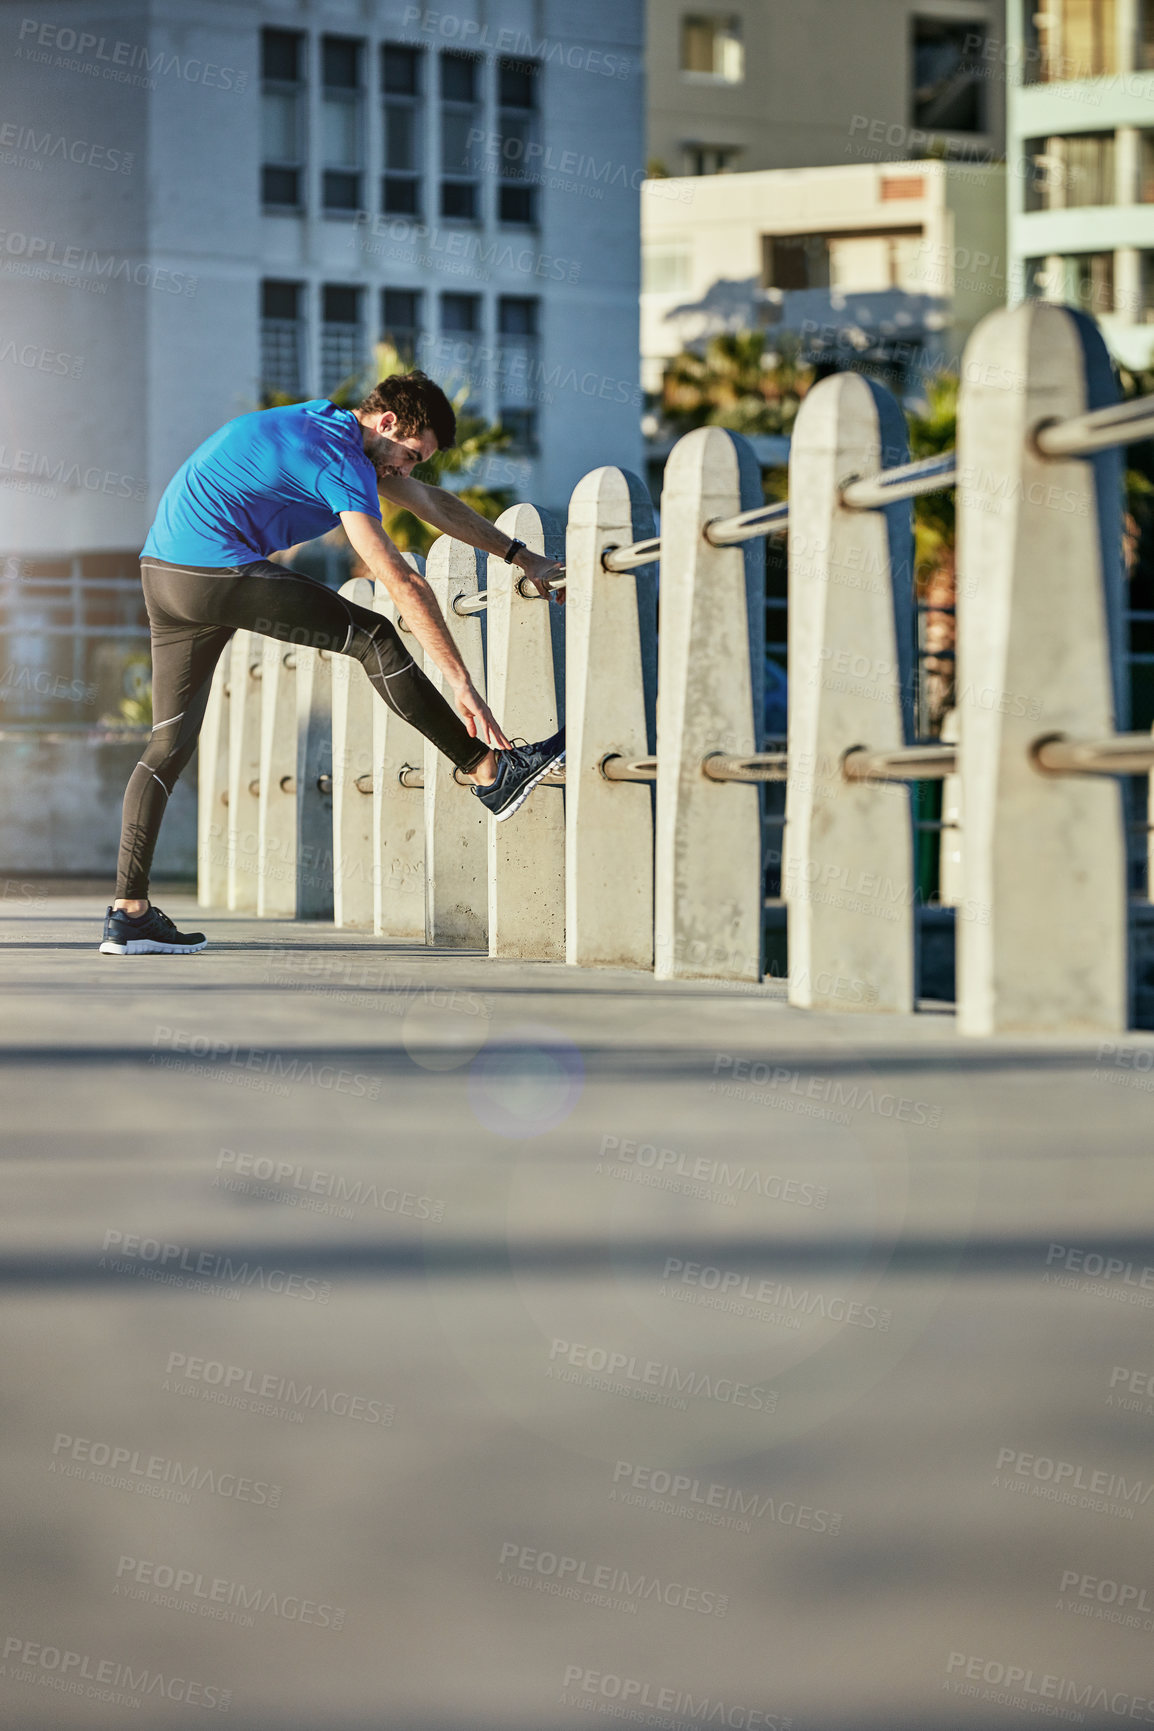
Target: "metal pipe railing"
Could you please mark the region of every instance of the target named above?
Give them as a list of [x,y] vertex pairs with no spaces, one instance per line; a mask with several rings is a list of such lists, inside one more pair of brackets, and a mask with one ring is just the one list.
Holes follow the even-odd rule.
[[628,759],[620,754],[607,754],[598,765],[601,776],[607,781],[624,783],[651,782],[655,780],[657,775],[657,757],[648,757],[637,759]]
[[848,508],[858,510],[878,509],[903,500],[948,489],[956,484],[956,454],[952,451],[943,455],[884,470],[874,477],[852,477],[843,484],[841,491],[841,504]]
[[1111,405],[1103,409],[1059,420],[1043,421],[1034,429],[1032,438],[1035,448],[1043,457],[1056,458],[1085,455],[1154,436],[1154,397],[1147,396],[1128,403]]
[[739,544],[762,535],[787,532],[789,525],[789,506],[787,501],[763,506],[723,519],[713,519],[704,526],[704,537],[710,545],[721,547]]
[[702,761],[702,772],[707,779],[720,782],[781,782],[788,778],[788,753],[783,751],[753,753],[742,756],[716,752],[708,754]]
[[1059,732],[1035,739],[1028,749],[1032,766],[1041,773],[1059,775],[1079,774],[1102,775],[1124,775],[1144,773],[1154,769],[1154,733],[1117,734],[1096,740],[1074,740]]
[[623,547],[613,545],[605,547],[601,556],[601,566],[604,571],[616,574],[623,574],[655,561],[659,558],[661,550],[661,538],[657,536]]
[[929,743],[885,750],[874,750],[866,746],[852,747],[842,755],[842,778],[849,782],[899,782],[909,780],[938,780],[957,772],[957,749],[954,745]]
[[[489,603],[489,590],[483,590],[470,597],[462,595],[455,597],[452,603],[452,611],[459,616],[464,617],[487,610]],[[516,584],[517,593],[526,599],[547,598],[541,597],[532,579],[522,576]],[[567,589],[567,575],[548,581],[548,588],[551,592]],[[407,629],[402,622],[401,629]]]

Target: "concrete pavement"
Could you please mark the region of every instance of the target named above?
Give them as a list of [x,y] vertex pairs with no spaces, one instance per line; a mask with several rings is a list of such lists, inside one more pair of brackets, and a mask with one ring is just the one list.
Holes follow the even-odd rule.
[[1053,1717],[1094,1726],[1154,1722],[1154,1331],[1154,1180],[1149,1162],[1154,1036],[1135,1033],[1102,1057],[1093,1043],[959,1041],[948,1014],[877,1018],[791,1012],[777,984],[751,990],[429,952],[323,927],[198,915],[178,896],[161,905],[214,940],[203,956],[125,961],[98,956],[98,900],[9,896],[0,905],[6,1199],[0,1257],[6,1291],[5,1606],[0,1721],[19,1730],[193,1725],[208,1713],[244,1728],[578,1727],[593,1713],[653,1725],[984,1728]]

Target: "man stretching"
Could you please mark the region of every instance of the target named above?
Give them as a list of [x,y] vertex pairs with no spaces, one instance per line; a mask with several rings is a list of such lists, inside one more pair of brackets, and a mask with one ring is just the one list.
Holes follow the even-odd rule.
[[[378,494],[444,532],[520,568],[543,596],[559,567],[511,539],[448,491],[412,479],[412,467],[456,442],[455,411],[439,387],[419,371],[382,380],[354,412],[323,399],[245,415],[228,423],[195,451],[168,484],[141,556],[142,583],[151,629],[154,724],[146,751],[132,773],[125,793],[116,890],[99,947],[104,954],[183,953],[205,948],[203,933],[183,933],[147,900],[150,865],[168,796],[195,748],[218,658],[238,627],[285,640],[304,627],[311,646],[359,659],[378,694],[450,759],[472,783],[472,791],[498,821],[511,815],[553,765],[564,760],[563,732],[540,744],[513,746],[469,678],[427,581],[408,566],[382,528]],[[317,538],[340,524],[371,577],[383,584],[418,643],[443,673],[454,702],[450,706],[416,665],[391,623],[310,578],[269,560],[268,554]]]

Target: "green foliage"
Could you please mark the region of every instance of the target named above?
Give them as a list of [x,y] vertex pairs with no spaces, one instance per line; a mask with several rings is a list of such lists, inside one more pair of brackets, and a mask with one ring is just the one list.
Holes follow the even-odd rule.
[[[918,497],[914,502],[915,546],[915,571],[918,587],[922,589],[937,571],[952,564],[956,540],[955,490],[951,488],[941,492]],[[911,460],[916,461],[947,453],[955,448],[958,387],[957,375],[945,373],[932,380],[926,387],[926,411],[907,417]]]
[[769,348],[765,331],[746,330],[720,334],[708,340],[703,355],[686,349],[668,363],[663,381],[662,408],[665,418],[681,433],[702,425],[718,425],[749,435],[789,434],[801,401],[814,379],[813,369],[801,364],[799,339],[783,335]]

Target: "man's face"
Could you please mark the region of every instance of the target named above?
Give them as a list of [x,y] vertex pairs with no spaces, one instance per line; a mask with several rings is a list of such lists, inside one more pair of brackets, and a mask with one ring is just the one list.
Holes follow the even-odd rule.
[[362,429],[365,452],[380,478],[395,476],[407,477],[418,463],[427,460],[438,449],[436,437],[430,428],[423,428],[419,434],[397,432],[397,416],[391,410],[379,415]]

